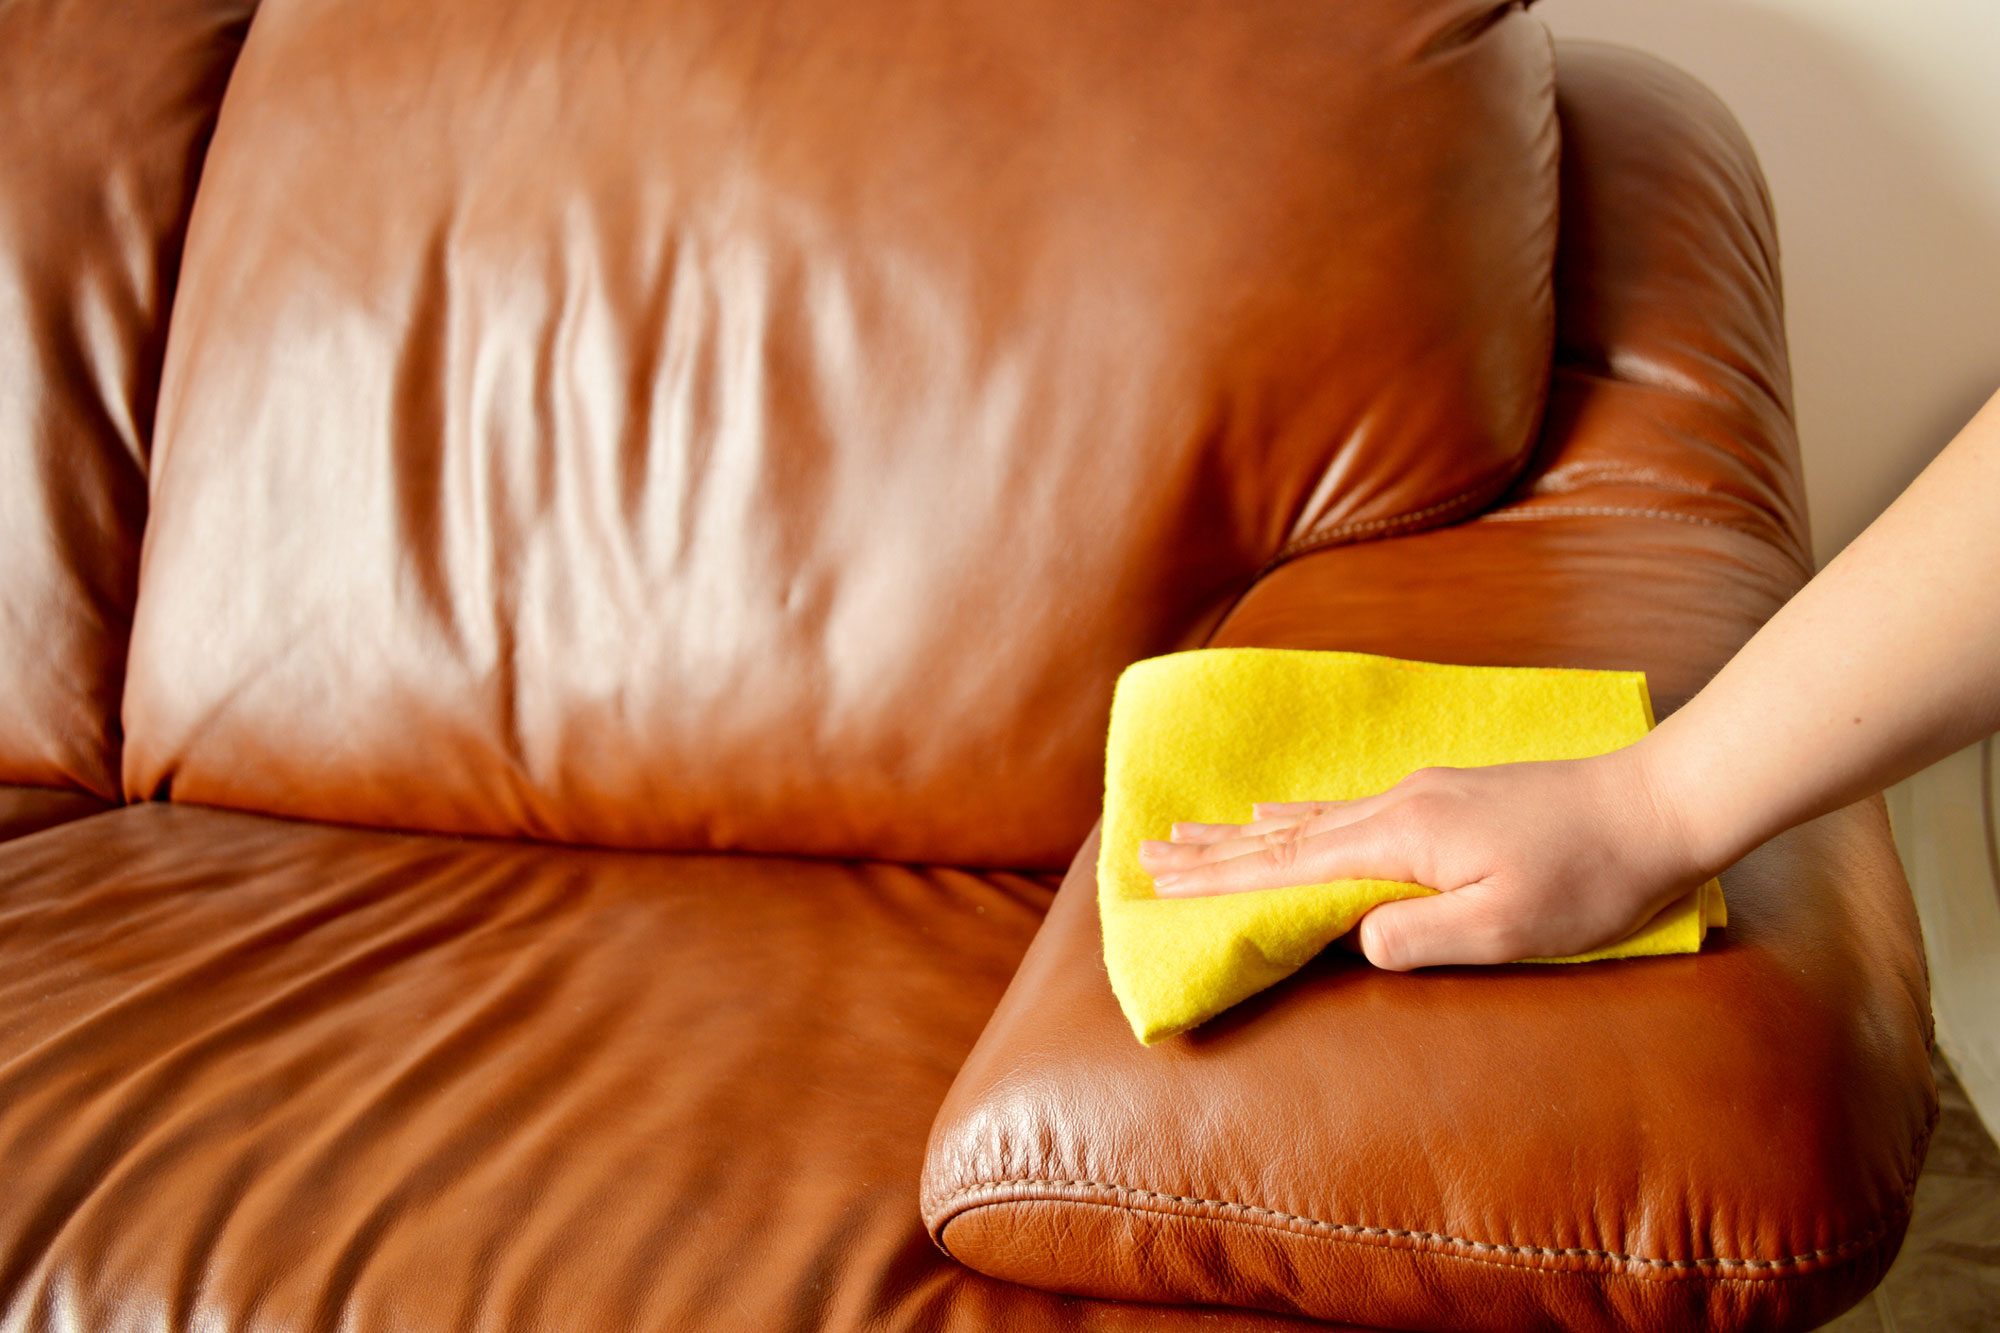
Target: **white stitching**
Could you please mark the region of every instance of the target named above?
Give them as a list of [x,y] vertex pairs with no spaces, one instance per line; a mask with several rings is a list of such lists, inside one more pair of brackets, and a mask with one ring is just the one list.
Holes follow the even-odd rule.
[[1601,506],[1539,506],[1529,503],[1517,509],[1492,511],[1478,516],[1473,522],[1500,521],[1525,521],[1545,517],[1591,516],[1653,518],[1718,528],[1753,536],[1758,535],[1739,525],[1718,520],[1674,511],[1629,507]]
[[1373,519],[1355,520],[1309,531],[1282,546],[1272,560],[1273,565],[1328,546],[1341,544],[1346,539],[1357,535],[1416,523],[1450,509],[1477,505],[1482,499],[1499,496],[1513,483],[1532,460],[1532,447],[1519,459],[1511,460],[1506,468],[1484,477],[1462,490],[1438,502],[1420,509]]
[[[1679,1260],[1630,1255],[1608,1250],[1501,1244],[1430,1231],[1337,1223],[1252,1205],[1180,1195],[1089,1180],[1014,1179],[977,1182],[961,1187],[937,1201],[937,1211],[948,1210],[955,1202],[977,1192],[1025,1186],[1098,1190],[1117,1196],[1211,1208],[1277,1220],[1343,1236],[1403,1239],[1462,1246],[1477,1252],[1543,1258],[1579,1258],[1604,1260],[1656,1269],[1681,1270],[1715,1268],[1780,1269],[1824,1259],[1837,1259],[1874,1245],[1892,1230],[1896,1221],[1886,1222],[1867,1233],[1834,1247],[1819,1249],[1776,1259],[1748,1259],[1718,1256]],[[1897,1219],[1906,1218],[1913,1180],[1905,1187],[1903,1208]],[[1048,1198],[992,1201],[996,1204],[1007,1202],[1077,1202]]]

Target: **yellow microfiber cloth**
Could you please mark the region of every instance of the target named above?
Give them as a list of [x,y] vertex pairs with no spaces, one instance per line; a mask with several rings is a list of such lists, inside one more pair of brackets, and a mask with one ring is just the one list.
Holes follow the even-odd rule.
[[[1416,769],[1586,757],[1627,746],[1653,727],[1653,715],[1643,673],[1570,669],[1447,666],[1346,652],[1234,648],[1184,651],[1131,664],[1117,681],[1108,738],[1106,799],[1097,871],[1105,964],[1118,1001],[1140,1042],[1149,1045],[1186,1030],[1291,974],[1380,903],[1434,892],[1419,885],[1382,881],[1347,881],[1192,898],[1158,898],[1136,855],[1141,839],[1168,839],[1174,821],[1242,823],[1255,802],[1353,799],[1385,791]],[[1708,926],[1725,924],[1721,887],[1712,879],[1615,945],[1555,963],[1698,951]]]

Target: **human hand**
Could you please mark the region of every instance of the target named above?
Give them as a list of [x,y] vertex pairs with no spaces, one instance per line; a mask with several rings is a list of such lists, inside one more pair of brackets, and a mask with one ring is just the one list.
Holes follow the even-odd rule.
[[1361,952],[1377,967],[1396,970],[1444,964],[1495,963],[1582,953],[1621,939],[1714,872],[1695,855],[1682,819],[1630,748],[1591,759],[1417,771],[1384,794],[1346,802],[1259,803],[1244,825],[1176,824],[1170,841],[1142,841],[1139,856],[1161,897],[1198,896],[1351,879],[1376,879],[1420,884],[1440,891],[1437,895],[1386,903],[1367,912],[1356,931]]

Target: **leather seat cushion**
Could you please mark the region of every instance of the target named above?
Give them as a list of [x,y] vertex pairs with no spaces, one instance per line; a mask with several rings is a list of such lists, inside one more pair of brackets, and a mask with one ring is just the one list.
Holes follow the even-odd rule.
[[1210,1316],[1047,1295],[971,1273],[934,1249],[917,1214],[917,1176],[930,1117],[1051,899],[1047,880],[883,865],[641,856],[365,833],[182,807],[140,806],[0,846],[0,1324],[22,1328],[209,1327],[400,1329],[1261,1329],[1293,1326],[1261,1315]]

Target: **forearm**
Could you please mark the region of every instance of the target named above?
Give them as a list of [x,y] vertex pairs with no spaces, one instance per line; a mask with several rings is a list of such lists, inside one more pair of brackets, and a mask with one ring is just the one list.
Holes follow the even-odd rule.
[[1697,696],[1627,754],[1687,835],[1690,852],[1711,870],[1727,864],[1785,828],[1872,793],[2000,727],[2000,400],[1997,394],[1881,517],[1787,604]]

